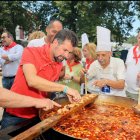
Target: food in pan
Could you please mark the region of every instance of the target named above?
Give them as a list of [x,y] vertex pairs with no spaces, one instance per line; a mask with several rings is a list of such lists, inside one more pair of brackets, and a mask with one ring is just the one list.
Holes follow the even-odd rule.
[[86,138],[89,140],[140,140],[140,116],[134,114],[133,110],[128,108],[123,107],[116,105],[109,105],[104,104],[100,105],[94,105],[90,107],[86,108],[82,108],[82,110],[59,122],[54,128],[56,131],[69,135],[73,137],[84,139]]

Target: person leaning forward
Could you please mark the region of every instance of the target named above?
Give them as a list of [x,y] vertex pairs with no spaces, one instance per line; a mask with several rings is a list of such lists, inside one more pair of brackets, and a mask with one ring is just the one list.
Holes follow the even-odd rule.
[[[61,70],[62,66],[62,62],[63,60],[68,58],[69,54],[73,51],[73,47],[77,46],[78,40],[76,35],[74,32],[67,29],[64,29],[57,33],[54,39],[50,45],[45,45],[42,47],[33,47],[29,48],[29,47],[25,48],[17,74],[13,85],[11,89],[13,91],[17,93],[38,98],[46,98],[46,92],[63,92],[67,95],[70,102],[76,102],[80,101],[81,97],[78,91],[61,84],[59,84],[55,82],[54,81],[58,80]],[[7,127],[7,126],[16,124],[26,119],[35,118],[38,114],[38,110],[34,108],[21,108],[15,109],[7,108],[1,123],[2,127],[2,128]],[[53,102],[49,102],[47,108],[51,110],[54,106],[54,102],[52,101]],[[21,121],[18,120],[21,119]]]

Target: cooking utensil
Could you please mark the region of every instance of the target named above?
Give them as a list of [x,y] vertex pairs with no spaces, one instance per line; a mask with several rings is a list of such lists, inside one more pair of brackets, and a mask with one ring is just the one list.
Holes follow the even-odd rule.
[[139,92],[138,97],[138,104],[134,106],[133,105],[133,109],[135,113],[140,115],[140,89],[139,87],[139,91],[138,94]]
[[[85,94],[87,94],[87,75],[85,70],[84,75],[84,79],[85,85],[84,83],[85,87]],[[83,68],[86,70],[86,62],[84,61],[82,61]]]
[[87,94],[87,77],[85,72],[84,76],[85,82],[85,94]]
[[62,112],[62,114],[57,113],[54,115],[46,119],[45,119],[39,123],[32,127],[20,134],[13,138],[11,139],[14,140],[30,140],[36,137],[44,132],[55,125],[56,124],[61,120],[65,118],[75,112],[79,110],[83,107],[89,104],[94,101],[96,100],[94,99],[96,99],[98,95],[96,94],[89,94],[84,96],[83,96],[81,101],[79,103],[75,103],[73,104],[74,106],[70,108],[69,109],[69,110],[65,112],[64,113],[62,109],[63,114]]

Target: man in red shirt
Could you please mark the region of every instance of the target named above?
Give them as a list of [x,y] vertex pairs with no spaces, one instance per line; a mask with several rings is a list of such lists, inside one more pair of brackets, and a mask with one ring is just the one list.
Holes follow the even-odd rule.
[[[61,63],[63,60],[68,58],[70,53],[73,51],[73,47],[77,46],[78,41],[77,37],[75,33],[67,29],[64,29],[59,32],[58,32],[54,38],[53,42],[49,45],[45,45],[42,47],[36,47],[28,48],[30,47],[25,48],[23,54],[14,83],[11,89],[13,91],[20,94],[29,96],[37,98],[46,98],[47,94],[46,92],[62,92],[66,94],[71,102],[76,102],[80,101],[81,97],[78,91],[61,84],[56,83],[56,82],[59,78],[60,73],[62,68],[62,63]],[[3,118],[1,124],[2,128],[8,127],[8,126],[16,124],[23,121],[27,119],[33,118],[38,116],[38,110],[35,108],[7,108],[5,113],[4,111],[4,113]],[[54,104],[54,102],[50,100],[47,105],[47,109],[51,109],[55,106],[59,106],[58,104]]]

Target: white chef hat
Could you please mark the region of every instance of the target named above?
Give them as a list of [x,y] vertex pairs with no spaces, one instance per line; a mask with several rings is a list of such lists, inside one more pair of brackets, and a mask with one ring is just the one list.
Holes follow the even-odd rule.
[[82,49],[84,45],[88,43],[89,43],[88,37],[86,33],[83,33],[81,36],[82,47]]
[[111,51],[111,47],[110,36],[111,33],[109,29],[103,27],[97,26],[97,43],[96,52],[103,51]]

